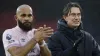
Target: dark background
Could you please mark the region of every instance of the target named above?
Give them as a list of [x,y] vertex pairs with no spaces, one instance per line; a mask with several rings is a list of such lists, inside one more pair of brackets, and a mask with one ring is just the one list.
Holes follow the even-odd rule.
[[52,27],[55,31],[56,30],[56,26],[57,20],[61,17],[62,13],[62,10],[65,4],[67,4],[67,3],[72,1],[73,2],[80,2],[78,3],[82,6],[83,12],[83,16],[82,21],[83,19],[83,25],[85,30],[92,34],[99,44],[100,44],[100,29],[99,31],[100,27],[100,0],[0,0],[0,56],[5,56],[4,53],[2,42],[2,34],[5,29],[11,28],[15,26],[16,26],[16,22],[14,18],[15,13],[18,6],[23,4],[27,4],[31,6],[32,7],[34,12],[33,11],[35,18],[35,28],[40,27],[38,26],[43,26],[43,24],[45,24]]

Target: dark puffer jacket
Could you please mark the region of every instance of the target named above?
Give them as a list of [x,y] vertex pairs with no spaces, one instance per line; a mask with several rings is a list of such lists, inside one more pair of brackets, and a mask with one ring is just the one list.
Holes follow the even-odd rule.
[[72,29],[68,27],[66,22],[62,19],[61,19],[59,20],[58,21],[58,25],[57,30],[48,40],[48,46],[51,51],[52,55],[53,56],[100,56],[100,48],[98,44],[90,34],[82,29],[82,25],[79,26],[78,29]]

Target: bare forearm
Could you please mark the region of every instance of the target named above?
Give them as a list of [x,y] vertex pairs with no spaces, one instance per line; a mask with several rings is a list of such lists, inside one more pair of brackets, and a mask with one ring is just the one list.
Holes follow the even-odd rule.
[[50,51],[46,45],[42,46],[40,46],[40,50],[41,56],[51,56],[51,52]]
[[16,48],[17,49],[13,52],[12,53],[13,56],[26,56],[34,46],[35,46],[37,42],[34,40],[32,39],[24,46]]

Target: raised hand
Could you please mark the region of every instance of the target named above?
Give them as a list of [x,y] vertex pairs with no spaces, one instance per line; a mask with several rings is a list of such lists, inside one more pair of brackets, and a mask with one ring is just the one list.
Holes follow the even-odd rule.
[[34,36],[37,42],[39,42],[43,41],[46,37],[50,37],[53,33],[53,29],[50,27],[46,27],[46,25],[42,26],[44,27],[39,27],[35,32],[35,36]]

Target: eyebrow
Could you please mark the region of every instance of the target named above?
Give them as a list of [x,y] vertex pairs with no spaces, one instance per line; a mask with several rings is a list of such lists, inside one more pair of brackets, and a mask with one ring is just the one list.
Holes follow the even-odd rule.
[[33,15],[31,14],[23,14],[25,13],[21,14],[22,15]]
[[25,17],[27,16],[30,17],[33,15],[31,14],[23,14],[25,13],[21,14],[20,16]]

